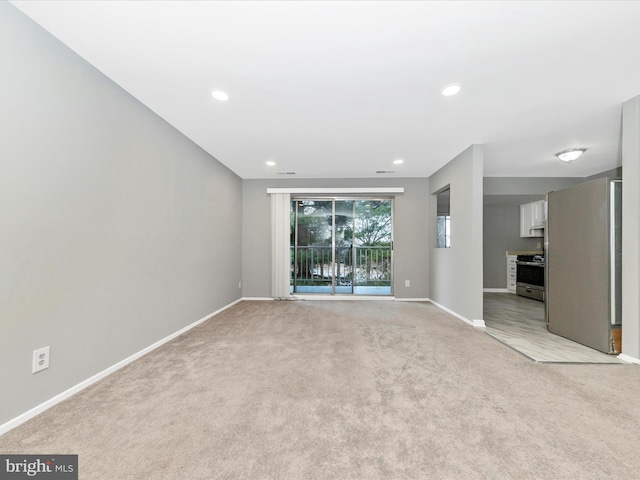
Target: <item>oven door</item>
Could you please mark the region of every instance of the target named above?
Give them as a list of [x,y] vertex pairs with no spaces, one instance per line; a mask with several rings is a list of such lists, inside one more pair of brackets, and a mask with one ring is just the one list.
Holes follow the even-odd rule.
[[534,262],[516,261],[516,294],[542,301],[544,301],[544,263]]

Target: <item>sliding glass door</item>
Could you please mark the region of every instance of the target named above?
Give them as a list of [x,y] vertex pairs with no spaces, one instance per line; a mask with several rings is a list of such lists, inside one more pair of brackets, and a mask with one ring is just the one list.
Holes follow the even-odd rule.
[[291,293],[392,295],[392,199],[346,199],[292,199],[291,236],[292,279]]

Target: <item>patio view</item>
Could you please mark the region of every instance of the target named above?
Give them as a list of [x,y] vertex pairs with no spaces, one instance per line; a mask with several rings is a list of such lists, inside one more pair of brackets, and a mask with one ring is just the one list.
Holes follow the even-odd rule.
[[291,202],[291,293],[353,294],[368,295],[392,295],[392,199],[304,199]]

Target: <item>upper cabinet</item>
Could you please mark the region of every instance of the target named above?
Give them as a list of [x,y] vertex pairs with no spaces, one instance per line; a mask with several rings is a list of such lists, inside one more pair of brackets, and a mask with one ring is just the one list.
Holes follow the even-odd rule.
[[543,237],[546,219],[546,203],[544,199],[539,201],[526,204],[520,206],[520,237]]

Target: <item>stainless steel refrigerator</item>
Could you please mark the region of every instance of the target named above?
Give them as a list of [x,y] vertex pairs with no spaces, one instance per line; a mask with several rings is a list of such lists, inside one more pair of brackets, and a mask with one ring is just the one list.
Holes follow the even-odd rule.
[[546,318],[549,331],[606,353],[618,353],[621,328],[621,216],[622,180],[611,180],[605,177],[547,194],[547,222],[545,230],[545,270]]

